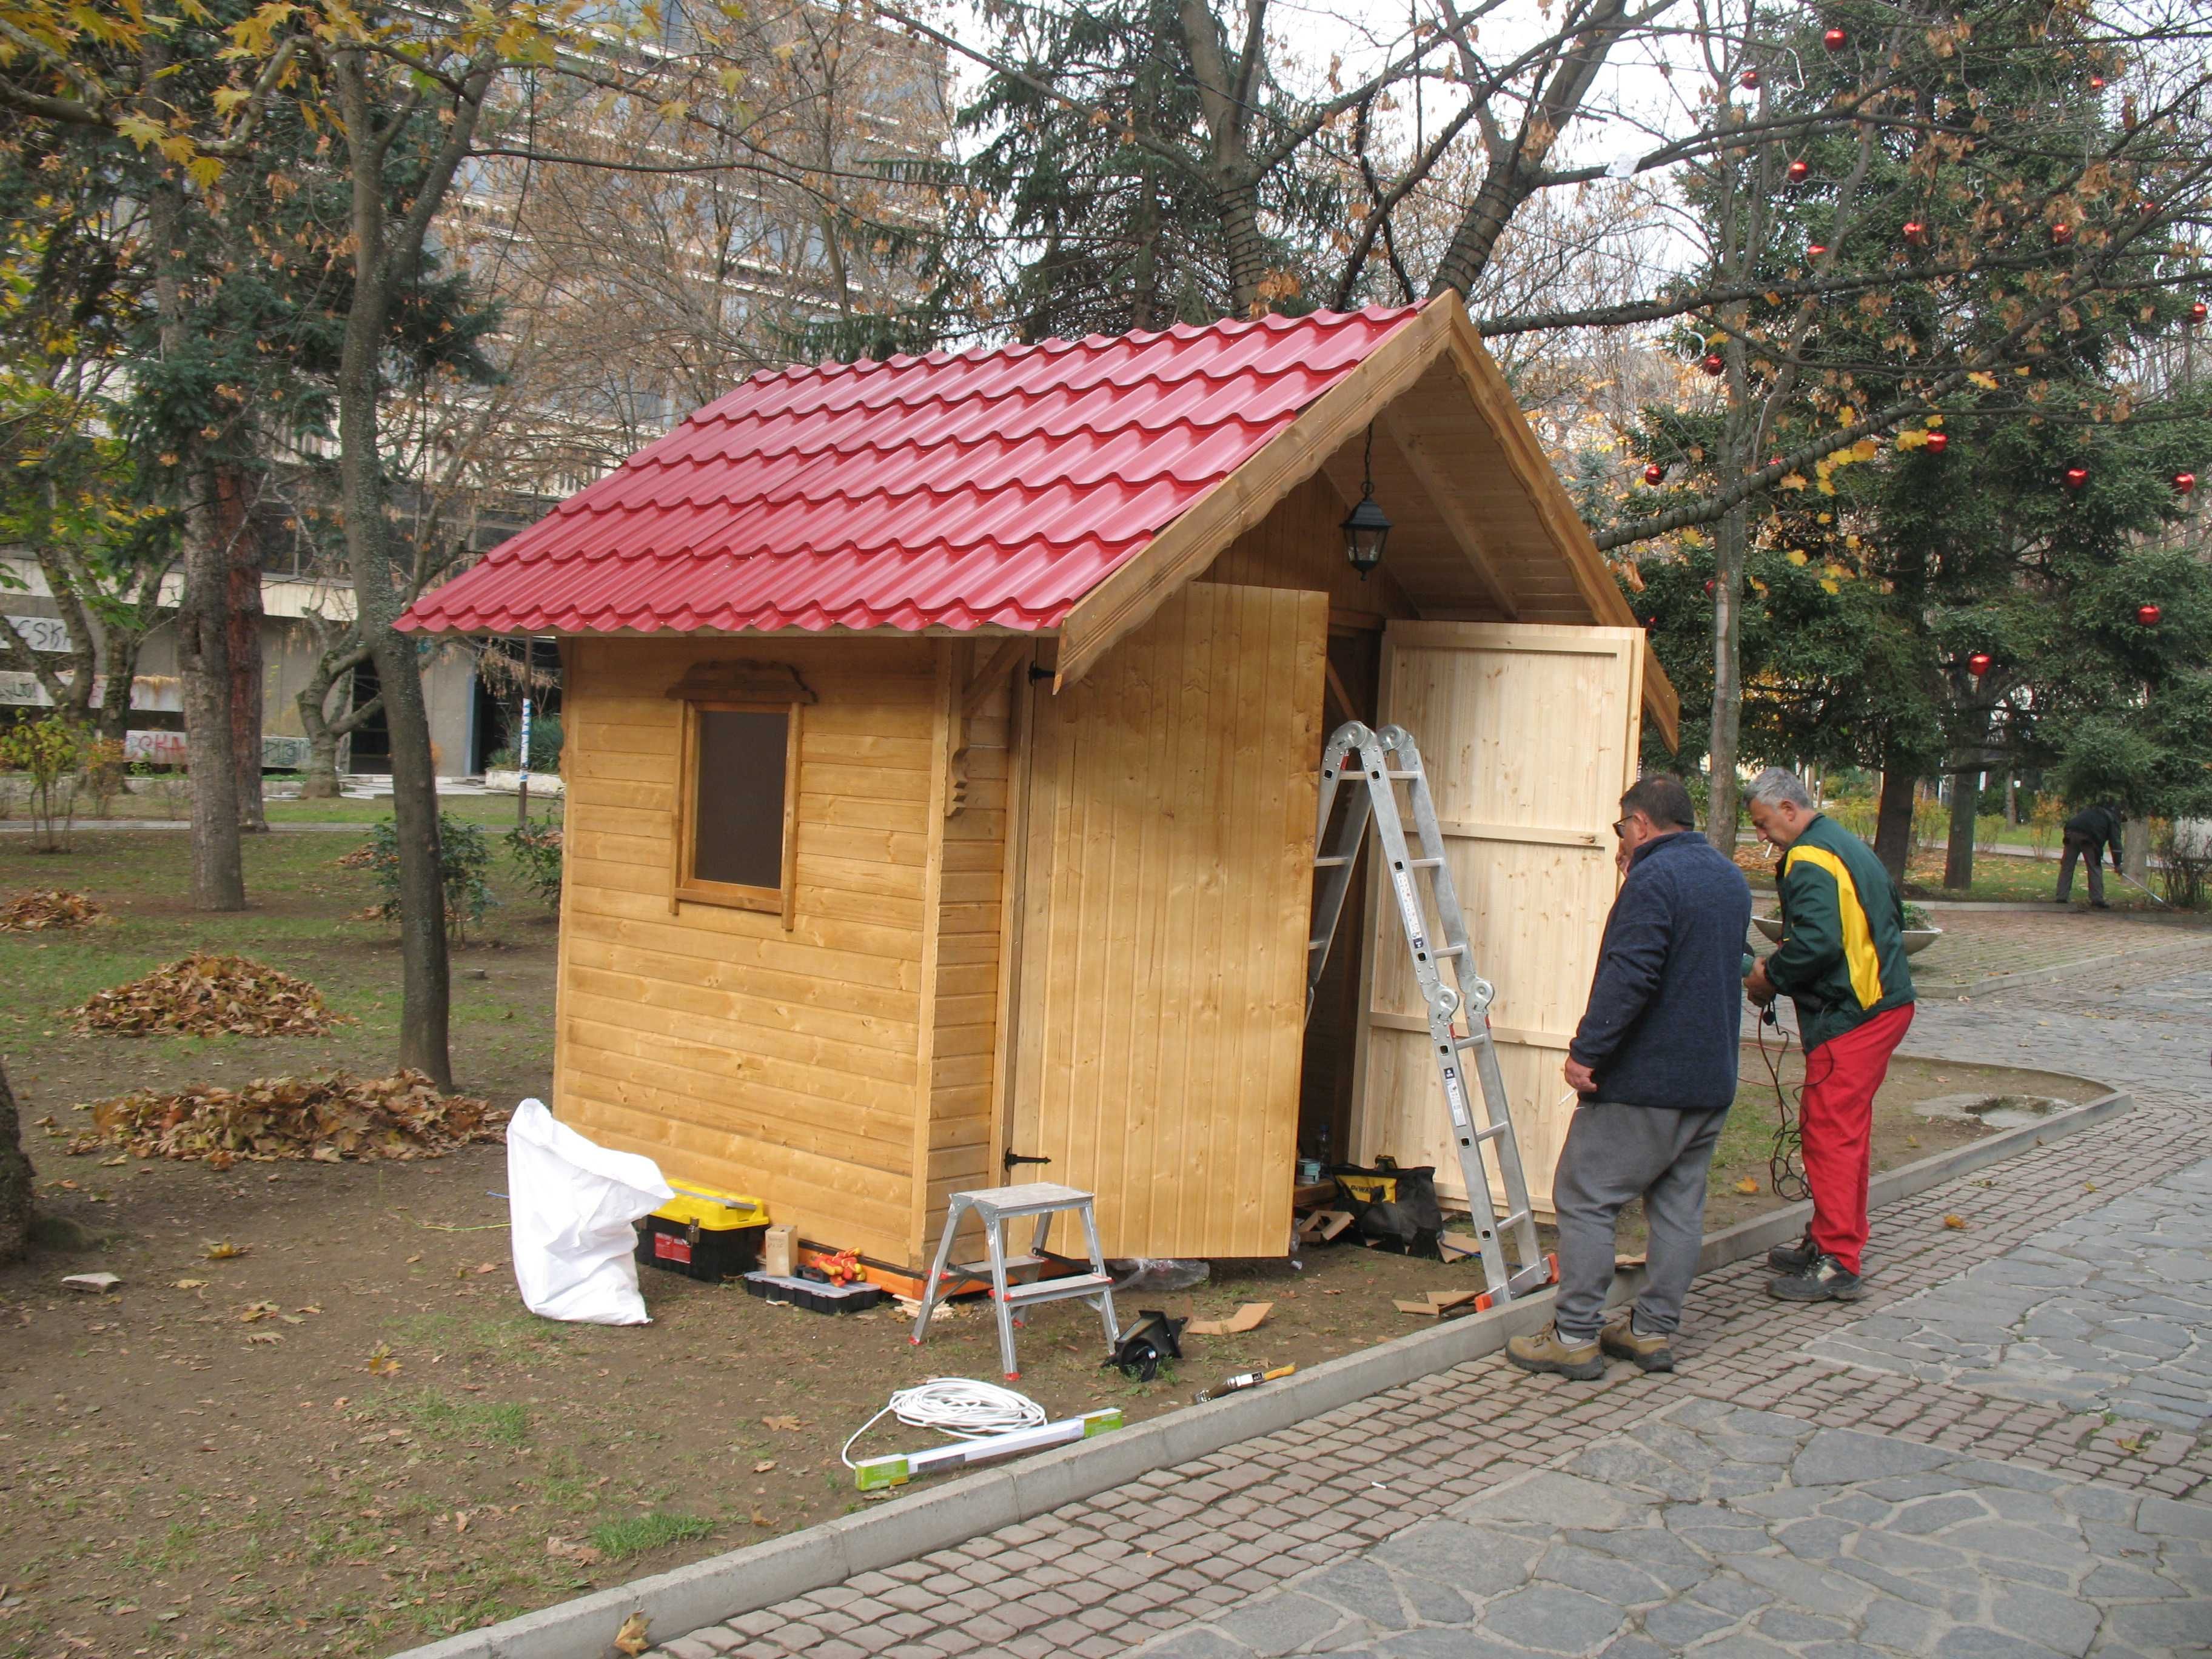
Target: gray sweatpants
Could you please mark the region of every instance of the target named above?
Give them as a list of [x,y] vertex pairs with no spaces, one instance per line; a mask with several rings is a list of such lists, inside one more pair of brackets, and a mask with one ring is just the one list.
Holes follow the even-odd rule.
[[1573,1115],[1553,1182],[1560,1281],[1554,1317],[1560,1339],[1575,1344],[1594,1340],[1601,1327],[1603,1303],[1614,1279],[1616,1217],[1629,1200],[1643,1196],[1648,1228],[1647,1284],[1634,1307],[1634,1328],[1649,1335],[1674,1334],[1699,1257],[1709,1166],[1726,1111],[1693,1112],[1584,1100]]

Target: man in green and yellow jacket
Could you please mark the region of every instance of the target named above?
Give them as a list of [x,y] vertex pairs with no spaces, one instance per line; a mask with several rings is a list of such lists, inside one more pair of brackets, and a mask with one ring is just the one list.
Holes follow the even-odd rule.
[[1902,902],[1886,870],[1866,844],[1816,811],[1802,780],[1785,769],[1771,768],[1753,781],[1749,811],[1759,836],[1781,852],[1776,878],[1784,930],[1778,948],[1746,977],[1747,994],[1762,1007],[1783,993],[1795,1004],[1807,1070],[1800,1110],[1803,1158],[1815,1212],[1805,1242],[1770,1251],[1770,1293],[1785,1301],[1856,1300],[1862,1292],[1862,1255],[1866,1243],[1873,1099],[1912,1019],[1914,994],[1903,937]]

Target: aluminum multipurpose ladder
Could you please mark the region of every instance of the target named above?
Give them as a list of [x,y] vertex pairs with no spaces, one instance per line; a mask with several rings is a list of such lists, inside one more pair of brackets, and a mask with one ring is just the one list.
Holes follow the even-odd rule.
[[[1490,1296],[1501,1304],[1549,1283],[1553,1266],[1539,1251],[1523,1170],[1487,1015],[1494,988],[1477,974],[1421,757],[1412,734],[1394,724],[1376,731],[1356,720],[1341,726],[1330,738],[1322,756],[1316,839],[1318,881],[1309,950],[1307,1012],[1309,1018],[1370,817],[1427,1014],[1431,1054],[1440,1076]],[[1498,1212],[1482,1149],[1488,1146],[1508,1206]],[[1409,853],[1397,788],[1401,783],[1420,853]],[[1419,878],[1425,872],[1437,923],[1431,931]],[[1350,791],[1340,823],[1331,824],[1340,785]],[[1472,1097],[1465,1082],[1469,1054],[1480,1093]],[[1517,1265],[1509,1265],[1501,1233],[1510,1239]],[[1449,959],[1454,983],[1446,984],[1438,964]]]

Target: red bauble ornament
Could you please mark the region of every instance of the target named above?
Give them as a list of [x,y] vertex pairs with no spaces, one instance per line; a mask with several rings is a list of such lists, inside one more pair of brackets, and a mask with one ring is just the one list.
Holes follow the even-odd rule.
[[1656,615],[1644,619],[1643,624],[1644,629],[1649,637],[1656,633],[1658,620]]
[[1710,597],[1715,593],[1717,585],[1715,580],[1708,578],[1705,580],[1703,586],[1705,593]]
[[1747,69],[1742,72],[1740,77],[1740,83],[1746,90],[1755,90],[1760,83],[1759,72],[1754,69]]
[[1840,27],[1832,27],[1825,32],[1822,38],[1824,46],[1831,52],[1841,52],[1850,40],[1847,33]]
[[2201,324],[2207,320],[2208,313],[2208,306],[2203,301],[2192,302],[2188,317],[2192,324]]
[[2139,625],[2148,628],[2158,625],[2162,617],[2162,610],[2156,603],[2145,603],[2137,607],[2135,615]]
[[2051,240],[2055,245],[2061,246],[2069,245],[2074,236],[2074,230],[2070,224],[2063,222],[2051,225]]
[[1655,461],[1646,465],[1644,473],[1644,478],[1646,485],[1656,486],[1663,482],[1665,472],[1663,466]]
[[1924,246],[1928,240],[1925,224],[1917,221],[1907,221],[1902,228],[1905,240],[1911,246]]
[[1807,254],[1808,258],[1817,259],[1826,255],[1829,251],[1826,246],[1815,243],[1808,245]]
[[1930,454],[1942,455],[1948,447],[1948,434],[1942,432],[1929,432],[1924,447]]
[[2186,471],[2174,474],[2171,481],[2173,489],[2179,495],[2186,495],[2193,492],[2197,483],[2196,474]]
[[1993,659],[1990,653],[1979,651],[1969,654],[1966,663],[1971,674],[1977,678],[1985,675],[1993,665]]
[[1787,178],[1791,184],[1802,183],[1810,174],[1811,169],[1808,162],[1802,159],[1791,161],[1786,170]]
[[1725,372],[1725,362],[1718,353],[1708,353],[1699,364],[1705,375],[1717,378]]
[[2102,90],[2107,83],[2104,77],[2098,76],[2094,76],[2090,78],[2089,84],[2093,90]]
[[2076,466],[2067,470],[2063,476],[2063,480],[2066,489],[2077,492],[2086,485],[2089,476],[2087,467]]

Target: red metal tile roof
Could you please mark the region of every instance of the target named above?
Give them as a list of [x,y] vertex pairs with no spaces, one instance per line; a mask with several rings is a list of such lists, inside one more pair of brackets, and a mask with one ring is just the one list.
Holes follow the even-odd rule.
[[586,632],[856,628],[1047,629],[1416,314],[1407,307],[1261,319],[995,350],[789,369],[757,374],[409,608],[399,627],[432,632]]

